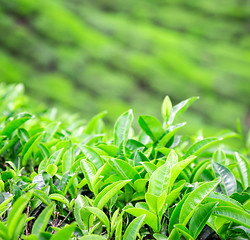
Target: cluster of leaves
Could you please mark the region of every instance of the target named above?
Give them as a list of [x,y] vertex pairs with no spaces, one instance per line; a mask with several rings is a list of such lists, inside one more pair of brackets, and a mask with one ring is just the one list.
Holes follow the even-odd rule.
[[0,34],[0,52],[0,81],[12,82],[23,82],[32,98],[63,106],[69,111],[77,111],[89,117],[105,108],[110,113],[105,118],[113,123],[119,114],[132,107],[138,113],[150,114],[160,117],[157,106],[167,92],[175,103],[187,97],[199,94],[202,98],[201,104],[195,104],[185,117],[189,124],[184,131],[191,133],[203,125],[204,131],[215,133],[220,127],[234,128],[235,117],[245,118],[248,111],[250,90],[249,86],[250,44],[249,30],[250,0],[224,0],[218,5],[218,0],[176,0],[156,0],[152,1],[144,0],[135,1],[91,0],[0,0]]
[[[171,100],[167,96],[162,103],[162,122],[153,116],[145,115],[140,116],[138,122],[142,131],[136,136],[132,129],[133,114],[132,109],[122,114],[116,121],[112,139],[107,139],[103,119],[105,113],[101,113],[92,118],[85,126],[79,126],[79,122],[68,119],[62,122],[56,121],[53,111],[41,112],[35,115],[23,111],[19,112],[22,99],[18,93],[19,86],[11,86],[0,92],[2,114],[0,125],[0,170],[0,217],[0,239],[9,240],[24,239],[35,240],[90,239],[94,240],[105,239],[127,240],[140,239],[174,240],[183,239],[250,239],[250,188],[249,149],[244,142],[244,138],[238,133],[227,133],[218,137],[205,138],[201,137],[186,137],[177,135],[178,130],[184,127],[185,123],[177,123],[178,118],[198,97],[189,98],[172,107]],[[233,137],[242,142],[243,148],[238,152],[232,152],[228,146],[223,146],[222,142],[229,137]]]

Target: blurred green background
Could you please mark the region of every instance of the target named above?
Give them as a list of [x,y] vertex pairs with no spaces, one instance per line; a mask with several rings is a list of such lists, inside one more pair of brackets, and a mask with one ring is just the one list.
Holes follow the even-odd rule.
[[113,124],[116,118],[125,110],[133,108],[136,114],[149,114],[160,116],[160,105],[165,95],[169,95],[175,104],[184,99],[193,96],[201,97],[185,115],[184,119],[188,122],[187,131],[193,131],[203,127],[206,134],[213,134],[220,128],[235,128],[236,118],[240,118],[246,128],[249,122],[250,90],[250,0],[188,0],[163,0],[140,0],[136,1],[128,0],[14,0],[0,0],[0,81],[11,83],[24,82],[28,93],[34,101],[45,102],[50,106],[57,106],[73,113],[79,112],[82,117],[88,119],[100,111],[108,110],[106,121]]

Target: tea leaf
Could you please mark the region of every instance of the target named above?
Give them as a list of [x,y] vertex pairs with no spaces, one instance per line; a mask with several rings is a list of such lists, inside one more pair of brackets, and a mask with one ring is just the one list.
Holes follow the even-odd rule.
[[67,205],[68,206],[69,206],[69,202],[64,196],[60,194],[55,193],[50,195],[49,194],[49,198],[52,200],[55,200]]
[[190,232],[194,239],[196,239],[206,224],[210,216],[213,212],[217,204],[216,202],[211,202],[213,203],[208,203],[199,207],[198,208],[192,217],[190,221],[189,228]]
[[89,161],[85,159],[82,159],[80,165],[81,163],[81,168],[84,175],[87,181],[89,187],[92,192],[93,192],[94,187],[93,184],[93,180],[95,176],[96,172],[96,168],[95,168],[94,164],[93,164]]
[[63,228],[58,231],[57,232],[57,233],[52,236],[51,239],[52,240],[66,240],[70,239],[73,232],[76,226],[76,225],[74,222],[69,225],[64,226]]
[[170,178],[169,177],[171,169],[170,168],[170,164],[171,163],[167,162],[165,164],[157,168],[153,173],[150,178],[149,182],[148,193],[152,194],[156,196],[160,196],[163,192],[168,190]]
[[128,183],[131,181],[129,180],[120,180],[122,181],[115,182],[108,186],[103,189],[96,197],[93,204],[94,206],[99,208],[99,209],[103,208],[103,207],[114,195],[118,193],[118,191],[122,188]]
[[110,159],[108,162],[113,169],[125,180],[126,180],[132,179],[132,183],[133,182],[141,178],[137,171],[128,163],[123,160],[117,159]]
[[233,174],[229,169],[222,165],[213,161],[212,162],[213,168],[215,175],[216,178],[220,177],[221,179],[220,185],[222,189],[223,193],[224,193],[229,196],[235,192],[236,190],[236,182],[235,178]]
[[99,235],[95,234],[89,234],[91,235],[86,235],[79,238],[79,240],[105,240],[107,239]]
[[243,210],[241,210],[237,208],[226,206],[219,206],[221,207],[216,207],[213,214],[217,216],[222,217],[234,222],[242,225],[248,228],[250,228],[250,214],[247,212]]
[[235,154],[237,162],[238,162],[237,168],[239,173],[241,182],[243,187],[243,189],[245,189],[250,186],[250,168],[249,163],[245,158],[241,156],[236,152]]
[[30,192],[26,194],[19,197],[13,205],[8,217],[7,221],[8,233],[9,238],[14,238],[14,235],[19,222],[21,217],[22,217],[22,213],[24,209],[30,200],[33,194],[34,193]]
[[145,223],[151,227],[154,231],[158,232],[159,230],[158,220],[156,215],[145,209],[140,208],[136,208],[132,207],[132,208],[125,209],[125,211],[132,215],[136,217],[143,216],[145,216],[144,221]]
[[220,182],[221,181],[214,181],[212,182],[204,183],[197,188],[192,192],[191,192],[184,203],[180,212],[180,216],[179,220],[181,224],[186,225],[191,217],[194,213],[203,200],[215,189]]
[[162,126],[162,125],[158,119],[152,116],[143,115],[139,117],[138,122],[143,131],[155,142],[160,139],[160,137],[164,134],[164,130]]
[[180,115],[184,113],[189,106],[196,100],[200,98],[198,97],[192,97],[190,98],[185,100],[176,105],[172,108],[172,110],[169,121],[169,124],[172,124]]
[[55,205],[56,204],[52,203],[46,207],[38,217],[34,223],[32,229],[32,234],[34,234],[38,236],[40,232],[46,231],[45,230],[46,228],[50,218],[54,209]]
[[170,96],[166,96],[163,101],[162,104],[161,111],[163,120],[166,122],[167,122],[171,114],[172,110],[172,103],[169,97]]
[[37,134],[30,138],[28,142],[26,142],[23,148],[22,155],[22,165],[26,165],[27,163],[27,161],[36,145],[38,144],[38,142],[42,136],[39,132],[38,134]]
[[165,203],[166,199],[166,194],[167,196],[166,192],[163,192],[160,196],[156,196],[152,194],[148,193],[145,194],[145,199],[149,207],[155,214],[159,215]]
[[186,240],[192,240],[195,239],[191,236],[189,231],[184,225],[180,224],[176,224],[174,227],[184,236]]
[[109,237],[110,231],[110,225],[109,220],[105,213],[99,209],[95,207],[86,207],[86,208],[89,212],[93,214],[97,217],[98,217],[100,221],[104,224],[107,230],[108,235]]
[[82,152],[83,152],[87,159],[88,159],[94,164],[97,169],[101,167],[103,165],[103,161],[101,157],[93,147],[87,146],[81,146],[80,148]]
[[131,109],[130,110],[122,114],[117,120],[115,124],[114,131],[114,143],[118,148],[123,140],[124,143],[125,144],[128,138],[129,132],[129,130],[131,126],[133,119],[133,113]]
[[26,113],[22,114],[19,114],[16,119],[14,119],[8,123],[6,125],[4,129],[2,130],[1,135],[5,136],[10,137],[11,134],[22,125],[33,117],[31,116],[33,115]]
[[146,216],[147,215],[142,215],[136,218],[130,223],[126,229],[125,234],[124,232],[123,240],[135,240],[137,237],[137,235],[141,227]]
[[34,192],[34,196],[35,196],[41,200],[41,201],[47,205],[49,205],[51,202],[50,198],[48,196],[45,192],[38,189],[37,188]]
[[171,174],[169,182],[169,191],[171,190],[172,186],[173,186],[176,179],[183,170],[184,169],[195,159],[196,159],[196,156],[192,156],[192,155],[187,158],[179,162],[175,165],[173,166],[171,170]]
[[197,142],[192,145],[187,151],[184,157],[185,158],[186,158],[191,155],[196,155],[196,156],[205,149],[211,145],[222,140],[222,139],[217,138],[213,137],[205,139],[204,139]]
[[[179,184],[181,185],[170,192],[169,193],[166,198],[166,204],[169,206],[171,206],[179,195],[181,191],[185,185],[186,181],[185,183],[185,180],[181,180],[184,182],[181,184]],[[181,183],[181,182],[182,181],[178,182]]]

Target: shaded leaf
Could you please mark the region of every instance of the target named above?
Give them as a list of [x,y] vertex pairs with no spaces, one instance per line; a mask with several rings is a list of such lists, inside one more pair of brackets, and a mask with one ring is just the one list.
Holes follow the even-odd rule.
[[51,216],[54,209],[55,205],[56,204],[52,203],[46,207],[38,217],[34,223],[32,229],[32,234],[34,234],[38,236],[40,233],[41,232],[45,231],[46,228]]
[[[180,194],[181,191],[185,185],[186,181],[185,183],[185,180],[181,180],[184,182],[180,184],[181,185],[171,191],[167,196],[166,199],[166,204],[169,206],[171,206]],[[180,180],[179,184],[181,182]]]
[[164,136],[159,140],[158,147],[165,147],[168,142],[172,139],[178,130],[182,128],[182,127],[186,125],[186,122],[184,122],[182,123],[170,126],[168,128]]
[[41,200],[41,201],[47,205],[49,205],[51,202],[50,198],[48,196],[44,191],[36,189],[34,192],[34,196],[35,196]]
[[[174,225],[179,223],[179,218],[180,212],[183,206],[183,205],[190,193],[188,195],[187,193],[179,203],[178,203],[173,212],[171,215],[169,222],[168,231],[170,234],[174,229]],[[174,233],[173,235],[175,235]]]
[[212,160],[208,159],[206,160],[205,160],[196,165],[195,169],[192,172],[191,179],[190,177],[190,182],[193,183],[197,181],[198,181],[198,180],[200,176],[207,167],[211,162],[211,161]]

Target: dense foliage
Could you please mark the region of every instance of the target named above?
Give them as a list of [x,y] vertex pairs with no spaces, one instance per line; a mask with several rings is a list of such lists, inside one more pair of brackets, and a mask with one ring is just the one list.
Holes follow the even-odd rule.
[[167,93],[175,103],[191,96],[199,95],[203,99],[200,103],[193,106],[186,115],[189,125],[190,132],[202,125],[206,125],[204,131],[211,132],[222,127],[234,127],[236,116],[244,121],[248,111],[250,90],[249,85],[250,46],[249,27],[250,1],[244,0],[220,0],[219,5],[217,0],[176,0],[153,1],[143,0],[134,1],[90,0],[0,0],[0,81],[13,82],[24,82],[29,94],[36,98],[59,103],[71,111],[80,112],[89,117],[105,109],[109,111],[107,118],[113,122],[117,116],[132,106],[136,113],[142,112],[160,117],[156,106]]
[[[0,190],[0,239],[7,240],[27,239],[32,240],[93,239],[121,239],[125,240],[142,239],[172,240],[185,239],[250,239],[250,191],[249,143],[243,136],[239,127],[239,133],[225,132],[215,137],[205,138],[201,135],[188,137],[178,135],[178,130],[184,127],[185,123],[178,123],[178,118],[198,97],[193,97],[173,106],[169,98],[165,98],[162,105],[162,121],[150,115],[141,115],[138,120],[141,131],[138,135],[132,129],[133,111],[129,110],[121,115],[116,121],[112,139],[107,138],[103,118],[106,113],[101,113],[92,118],[86,125],[68,115],[57,116],[54,110],[41,111],[37,109],[25,111],[25,98],[22,93],[22,85],[8,86],[0,85],[0,109],[2,114],[0,121]],[[239,143],[238,151],[234,152],[226,142],[226,138],[235,138]]]

